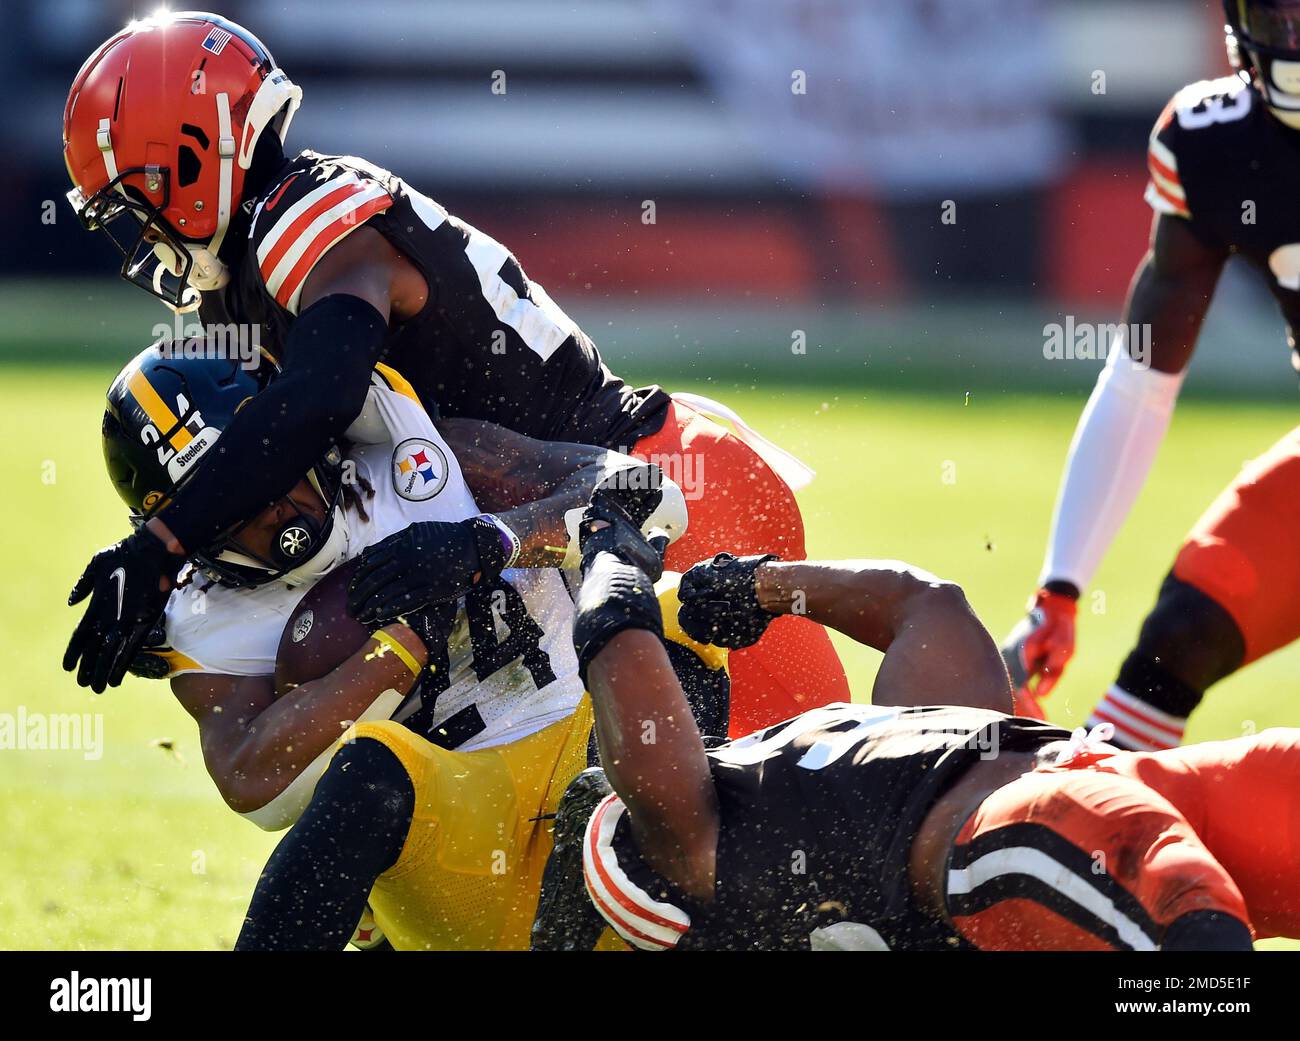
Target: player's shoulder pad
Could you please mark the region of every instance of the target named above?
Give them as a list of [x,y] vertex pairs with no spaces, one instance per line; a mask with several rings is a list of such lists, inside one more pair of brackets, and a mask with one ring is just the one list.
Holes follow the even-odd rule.
[[290,314],[297,315],[302,287],[317,262],[333,246],[372,217],[390,208],[395,201],[396,179],[386,171],[353,157],[325,156],[307,152],[299,156],[285,176],[275,183],[256,205],[250,230],[250,257],[269,296]]
[[397,370],[388,364],[380,362],[376,364],[372,376],[372,381],[375,385],[383,387],[411,400],[423,408],[424,404],[410,382]]
[[1226,147],[1220,139],[1224,132],[1238,132],[1259,101],[1252,86],[1240,77],[1233,75],[1189,84],[1177,91],[1162,111],[1151,132],[1147,157],[1150,177],[1144,198],[1158,213],[1190,219],[1193,215],[1184,180],[1186,168],[1201,161],[1198,157]]
[[699,643],[687,635],[678,621],[678,613],[681,606],[678,591],[681,577],[680,573],[665,571],[655,588],[662,614],[665,639],[691,650],[709,669],[716,670],[726,668],[729,653],[726,648]]
[[347,441],[360,445],[385,443],[393,440],[396,429],[410,428],[414,432],[407,436],[425,436],[424,428],[432,426],[437,417],[436,408],[430,410],[420,398],[410,383],[395,368],[379,362],[371,373],[371,384],[361,411],[343,435]]

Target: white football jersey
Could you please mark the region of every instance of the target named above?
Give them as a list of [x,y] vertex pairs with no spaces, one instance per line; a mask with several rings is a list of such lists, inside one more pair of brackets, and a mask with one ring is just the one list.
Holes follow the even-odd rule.
[[[584,692],[572,643],[573,603],[560,572],[553,569],[510,569],[497,586],[479,589],[462,599],[449,644],[448,686],[432,701],[407,698],[392,715],[440,745],[471,751],[519,739],[571,714]],[[365,501],[366,518],[350,505],[344,512],[347,534],[345,560],[416,521],[459,521],[480,513],[454,455],[423,407],[400,376],[375,374],[364,411],[345,435],[351,447],[345,457],[362,487],[373,487],[373,497]],[[246,590],[220,586],[196,574],[191,582],[174,592],[166,608],[166,634],[175,675],[193,672],[251,676],[273,675],[281,633],[310,585],[289,586],[279,581]]]

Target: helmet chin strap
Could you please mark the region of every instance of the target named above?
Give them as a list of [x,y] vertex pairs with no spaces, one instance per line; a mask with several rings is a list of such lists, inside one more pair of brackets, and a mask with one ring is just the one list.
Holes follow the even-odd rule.
[[198,289],[192,285],[187,284],[183,292],[184,303],[178,307],[165,298],[161,282],[165,270],[175,272],[175,266],[167,261],[159,254],[158,249],[161,244],[155,244],[155,256],[159,257],[160,263],[155,266],[152,282],[155,291],[159,296],[164,304],[176,314],[186,314],[197,310],[201,302],[201,295]]
[[[1300,62],[1275,57],[1264,66],[1267,70],[1264,85],[1265,100],[1270,111],[1283,125],[1300,130]],[[1256,58],[1257,65],[1265,64]]]
[[[314,582],[330,572],[346,559],[350,538],[345,512],[341,506],[334,506],[328,534],[303,562],[275,579],[293,588]],[[222,551],[218,558],[221,562],[272,572],[271,568],[265,560],[229,548]]]
[[350,540],[345,514],[341,506],[335,506],[328,536],[307,560],[282,576],[280,580],[291,586],[297,586],[316,581],[332,570],[345,560]]
[[237,144],[233,136],[233,129],[228,93],[217,93],[219,177],[217,221],[216,229],[206,246],[185,246],[194,261],[188,281],[190,285],[201,291],[214,291],[223,288],[229,281],[229,271],[219,257],[219,252],[229,227],[232,207],[233,175]]

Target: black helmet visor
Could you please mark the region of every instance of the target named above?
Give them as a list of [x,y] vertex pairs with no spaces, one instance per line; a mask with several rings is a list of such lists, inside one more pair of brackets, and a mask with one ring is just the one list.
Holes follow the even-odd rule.
[[1236,0],[1239,22],[1246,38],[1245,43],[1273,56],[1282,57],[1293,54],[1300,58],[1300,0]]

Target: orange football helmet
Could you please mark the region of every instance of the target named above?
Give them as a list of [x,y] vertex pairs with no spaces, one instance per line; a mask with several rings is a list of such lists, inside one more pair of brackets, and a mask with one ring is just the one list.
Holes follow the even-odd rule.
[[121,276],[181,311],[196,307],[200,291],[219,289],[230,277],[218,255],[244,187],[258,141],[269,127],[282,141],[303,96],[256,37],[237,24],[205,12],[175,12],[133,22],[98,48],[83,65],[72,85],[63,116],[63,149],[73,189],[67,196],[88,230],[104,230],[124,255]]

